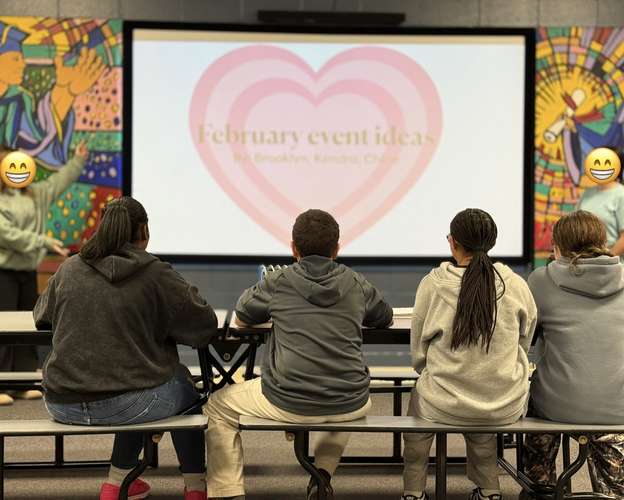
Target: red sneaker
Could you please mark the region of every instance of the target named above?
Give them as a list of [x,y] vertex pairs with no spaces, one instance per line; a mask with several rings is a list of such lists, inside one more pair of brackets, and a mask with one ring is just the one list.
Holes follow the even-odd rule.
[[184,499],[187,500],[207,500],[207,493],[204,491],[187,491],[185,487],[184,494]]
[[[149,494],[151,489],[148,483],[145,482],[140,479],[137,479],[131,483],[128,492],[128,500],[140,500],[146,498]],[[100,500],[118,500],[119,497],[120,487],[106,482],[102,484],[100,495]]]

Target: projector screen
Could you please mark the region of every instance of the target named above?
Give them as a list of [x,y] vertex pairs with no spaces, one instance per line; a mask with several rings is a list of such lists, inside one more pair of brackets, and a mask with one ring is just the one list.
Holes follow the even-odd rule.
[[144,204],[149,215],[151,252],[168,256],[245,257],[289,256],[291,229],[296,215],[311,207],[331,212],[340,224],[341,257],[433,259],[450,255],[446,236],[452,217],[463,208],[478,207],[490,212],[498,226],[498,239],[491,255],[528,260],[526,239],[532,216],[527,209],[527,136],[527,82],[533,82],[527,57],[530,30],[512,30],[502,33],[462,32],[374,34],[261,32],[158,28],[137,22],[128,32],[126,99],[126,135],[125,190]]

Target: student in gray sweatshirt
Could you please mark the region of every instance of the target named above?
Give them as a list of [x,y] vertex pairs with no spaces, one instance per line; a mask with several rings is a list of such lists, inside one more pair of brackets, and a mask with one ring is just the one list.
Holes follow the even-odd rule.
[[[455,216],[451,223],[448,240],[455,263],[445,262],[422,280],[417,290],[411,326],[411,345],[413,366],[420,376],[412,393],[408,413],[441,423],[463,425],[505,424],[517,421],[525,411],[529,388],[529,371],[528,352],[536,322],[536,307],[526,282],[508,267],[500,263],[493,263],[487,253],[496,244],[497,228],[490,215],[480,209],[466,209]],[[495,434],[465,434],[468,461],[467,475],[477,486],[470,499],[500,499]],[[405,448],[404,491],[403,500],[425,499],[427,465],[433,434],[404,434]]]
[[[531,411],[536,416],[561,422],[591,424],[624,424],[624,267],[617,256],[612,256],[607,248],[607,236],[605,226],[597,216],[585,211],[576,211],[559,219],[553,229],[554,252],[556,260],[534,271],[528,281],[538,307],[538,321],[544,331],[536,346],[539,357],[531,383]],[[588,463],[594,491],[624,499],[624,435],[594,435],[591,439]],[[555,461],[560,441],[560,435],[543,435],[527,434],[526,438],[525,455],[526,473],[539,484],[554,484],[556,473]]]
[[[149,236],[147,213],[139,202],[128,196],[107,203],[98,230],[84,245],[79,254],[66,260],[49,282],[33,310],[37,328],[52,328],[54,332],[52,351],[45,364],[43,374],[46,407],[51,416],[58,422],[81,425],[118,425],[146,422],[171,416],[189,408],[199,399],[186,368],[179,364],[176,343],[197,347],[207,345],[217,332],[217,319],[211,306],[168,264],[146,252]],[[180,463],[185,485],[184,500],[206,500],[204,442],[202,431],[179,431],[171,434]],[[120,433],[115,438],[108,479],[101,486],[100,500],[117,500],[121,482],[137,463],[142,446],[142,435],[138,433]],[[145,498],[151,489],[146,482],[137,479],[130,484],[129,498]]]
[[[361,275],[334,261],[338,252],[339,226],[331,215],[320,210],[308,210],[297,217],[292,232],[292,251],[297,263],[266,275],[265,279],[243,292],[236,306],[237,319],[245,324],[258,324],[273,320],[273,329],[268,339],[260,378],[227,387],[211,395],[206,411],[209,418],[206,436],[208,461],[207,475],[208,495],[211,499],[243,499],[244,494],[242,445],[238,428],[238,416],[245,415],[297,423],[315,423],[349,421],[367,415],[371,405],[369,398],[369,373],[362,354],[362,326],[385,327],[392,322],[392,309],[383,299],[381,293]],[[328,480],[337,466],[349,436],[345,433],[325,433],[318,439],[315,452],[316,465]],[[309,483],[308,499],[316,499],[318,491],[315,484]]]

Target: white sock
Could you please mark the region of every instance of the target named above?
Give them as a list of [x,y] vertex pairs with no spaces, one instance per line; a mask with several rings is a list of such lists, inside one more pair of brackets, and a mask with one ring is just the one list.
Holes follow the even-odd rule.
[[182,473],[183,477],[185,486],[188,491],[198,491],[202,492],[206,491],[206,473]]
[[127,475],[132,469],[121,469],[111,465],[109,471],[107,482],[117,486],[121,486],[121,484]]

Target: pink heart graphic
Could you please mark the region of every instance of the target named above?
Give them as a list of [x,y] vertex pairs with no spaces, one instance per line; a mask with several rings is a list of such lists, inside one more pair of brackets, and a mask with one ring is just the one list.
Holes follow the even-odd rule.
[[442,125],[441,103],[433,81],[415,61],[395,50],[377,47],[347,49],[328,60],[317,72],[293,52],[273,46],[255,45],[231,51],[210,65],[200,78],[191,100],[190,123],[193,140],[204,163],[219,185],[244,212],[282,243],[289,245],[291,227],[297,215],[308,208],[321,208],[333,214],[341,225],[341,244],[343,248],[372,226],[394,207],[416,182],[430,161],[440,140]]

